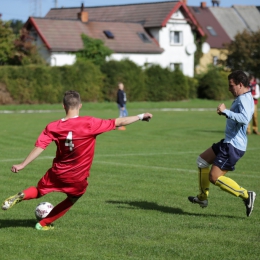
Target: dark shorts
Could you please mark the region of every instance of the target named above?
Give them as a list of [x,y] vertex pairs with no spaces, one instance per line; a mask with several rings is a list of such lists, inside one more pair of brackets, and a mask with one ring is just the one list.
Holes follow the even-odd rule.
[[240,158],[244,155],[245,151],[242,151],[234,147],[229,143],[223,143],[224,139],[221,140],[221,141],[212,145],[212,148],[216,156],[215,160],[214,160],[213,164],[219,167],[220,169],[225,170],[232,171],[235,169],[235,165]]
[[57,179],[53,173],[52,174],[51,169],[49,169],[46,173],[40,180],[37,185],[38,190],[41,196],[43,196],[51,192],[60,192],[64,193],[68,196],[73,197],[79,197],[83,195],[86,191],[88,184],[87,180],[79,181],[81,182],[69,183],[65,183],[62,181]]

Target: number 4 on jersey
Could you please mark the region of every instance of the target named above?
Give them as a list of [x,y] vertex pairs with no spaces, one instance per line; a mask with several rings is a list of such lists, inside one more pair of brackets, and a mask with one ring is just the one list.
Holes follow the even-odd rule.
[[68,146],[71,152],[73,150],[74,144],[72,142],[72,131],[70,131],[67,136],[66,138],[65,145],[66,146]]

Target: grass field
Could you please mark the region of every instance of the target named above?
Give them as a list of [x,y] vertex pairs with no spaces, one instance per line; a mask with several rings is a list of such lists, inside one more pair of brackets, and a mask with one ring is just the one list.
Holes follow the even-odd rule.
[[[133,115],[148,111],[153,113],[154,117],[149,123],[141,122],[128,126],[126,131],[113,131],[97,137],[96,151],[86,194],[78,201],[66,215],[55,222],[55,230],[46,232],[41,232],[34,229],[35,221],[34,210],[39,202],[48,201],[55,205],[65,198],[63,194],[53,193],[39,199],[22,202],[8,211],[0,211],[0,260],[61,260],[86,260],[106,260],[140,259],[151,260],[159,259],[238,260],[258,260],[260,256],[260,206],[260,198],[256,199],[255,208],[250,218],[246,217],[244,204],[241,200],[226,193],[212,185],[210,190],[209,205],[205,210],[187,201],[187,197],[198,193],[196,159],[199,153],[224,136],[225,118],[217,115],[215,111],[218,102],[194,100],[185,102],[145,103],[132,103],[128,105],[129,114]],[[48,122],[61,118],[64,114],[60,105],[32,105],[30,106],[0,106],[1,129],[0,178],[1,184],[0,201],[13,194],[37,183],[39,179],[51,165],[52,159],[55,154],[55,145],[50,145],[42,155],[17,175],[10,171],[11,165],[21,162],[31,150],[40,132]],[[259,158],[260,154],[260,136],[250,135],[248,139],[248,150],[243,158],[238,163],[235,171],[226,175],[237,181],[241,186],[260,194]],[[115,104],[104,103],[102,104],[84,104],[81,115],[90,115],[103,118],[113,118],[119,115]],[[38,110],[36,113],[27,110]],[[231,100],[226,105],[230,106]]]

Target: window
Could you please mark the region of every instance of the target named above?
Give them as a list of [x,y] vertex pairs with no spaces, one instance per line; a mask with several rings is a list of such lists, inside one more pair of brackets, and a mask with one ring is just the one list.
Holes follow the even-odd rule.
[[114,36],[112,32],[108,30],[105,30],[103,31],[107,38],[112,39],[114,39]]
[[218,64],[218,57],[217,56],[213,56],[213,65],[217,66],[216,65]]
[[207,29],[212,36],[217,36],[217,34],[213,27],[209,26],[207,26]]
[[173,71],[177,69],[181,70],[182,72],[182,64],[180,63],[170,63],[170,70]]
[[180,31],[170,31],[170,44],[173,45],[181,45],[183,41],[182,36],[182,32]]
[[139,32],[137,33],[141,40],[146,43],[150,43],[151,41],[150,40],[145,33]]
[[193,9],[195,13],[200,13],[200,11],[198,7],[192,7],[192,9]]

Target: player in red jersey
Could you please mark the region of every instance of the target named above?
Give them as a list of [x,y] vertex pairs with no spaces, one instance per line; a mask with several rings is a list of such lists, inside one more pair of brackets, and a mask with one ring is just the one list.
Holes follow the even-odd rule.
[[87,180],[93,159],[96,137],[100,134],[113,130],[117,127],[124,126],[136,122],[140,120],[144,121],[148,121],[152,118],[152,114],[148,113],[140,114],[136,116],[132,116],[106,120],[87,116],[79,116],[79,111],[82,106],[79,93],[72,91],[67,91],[64,95],[63,104],[66,114],[65,118],[49,123],[39,136],[32,151],[22,163],[12,166],[11,171],[17,173],[41,154],[50,143],[54,141],[57,147],[56,154],[52,166],[39,181],[36,187],[32,186],[6,199],[2,205],[2,210],[7,210],[23,200],[35,199],[45,195],[51,192],[62,192],[68,195],[66,199],[54,207],[47,217],[43,219],[36,224],[35,228],[39,230],[48,230],[53,229],[52,223],[66,213],[72,206],[85,192],[88,185]]

